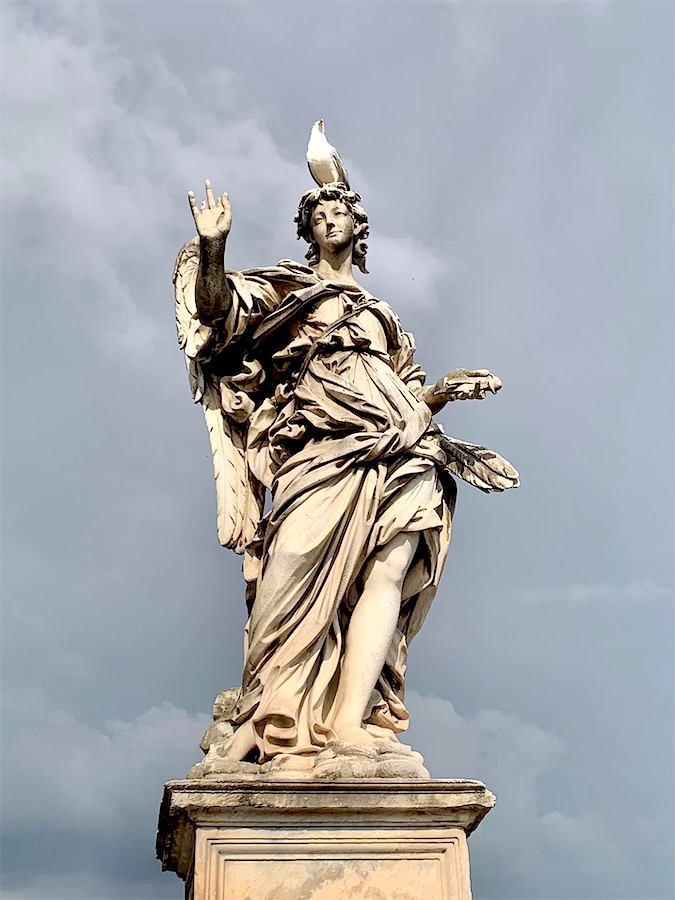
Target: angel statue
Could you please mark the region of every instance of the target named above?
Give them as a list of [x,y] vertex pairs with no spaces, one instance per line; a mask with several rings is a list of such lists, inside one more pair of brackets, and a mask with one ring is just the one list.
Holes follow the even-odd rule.
[[233,217],[226,192],[216,199],[208,180],[202,204],[188,194],[197,233],[179,252],[174,273],[178,337],[186,358],[194,400],[202,405],[210,435],[217,495],[217,527],[220,543],[242,555],[248,609],[241,688],[223,692],[216,704],[215,721],[201,743],[208,756],[191,771],[192,777],[253,767],[262,772],[284,767],[354,775],[389,773],[425,777],[421,757],[396,740],[409,726],[404,694],[407,646],[421,627],[436,591],[448,548],[456,491],[455,475],[488,493],[518,486],[518,473],[494,451],[447,437],[432,416],[453,400],[482,398],[502,385],[488,370],[454,370],[431,386],[414,360],[415,342],[388,303],[372,295],[354,276],[354,266],[366,274],[368,219],[359,195],[343,182],[322,183],[302,196],[295,219],[298,237],[308,242],[307,266],[285,259],[274,266],[238,272],[225,268],[224,255]]

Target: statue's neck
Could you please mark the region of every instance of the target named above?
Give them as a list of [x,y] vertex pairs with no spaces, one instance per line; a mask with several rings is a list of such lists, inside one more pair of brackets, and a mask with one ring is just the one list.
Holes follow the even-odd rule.
[[344,251],[334,254],[326,253],[322,252],[321,256],[317,264],[312,267],[318,277],[326,281],[336,283],[342,283],[357,284],[352,271],[352,247],[347,247]]

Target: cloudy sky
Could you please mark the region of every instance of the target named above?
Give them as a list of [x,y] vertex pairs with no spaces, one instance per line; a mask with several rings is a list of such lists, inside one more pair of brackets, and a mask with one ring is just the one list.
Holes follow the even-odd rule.
[[303,255],[291,223],[299,195],[311,185],[303,158],[310,125],[321,116],[345,160],[371,220],[368,288],[389,300],[418,339],[418,360],[434,379],[457,366],[488,367],[503,379],[504,390],[482,403],[454,404],[439,416],[448,433],[496,448],[520,469],[522,489],[492,497],[461,484],[450,559],[430,618],[411,649],[409,688],[413,742],[437,777],[479,777],[498,795],[498,805],[470,841],[476,900],[671,898],[673,694],[672,534],[673,458],[672,280],[673,6],[668,2],[223,2],[25,2],[4,4],[3,50],[3,514],[3,896],[10,900],[182,898],[182,884],[154,861],[154,834],[163,781],[182,776],[194,761],[215,693],[239,680],[244,606],[238,558],[218,547],[208,438],[199,410],[193,407],[174,332],[171,272],[176,250],[194,231],[185,193],[208,177],[231,196],[234,217],[227,264],[238,269]]

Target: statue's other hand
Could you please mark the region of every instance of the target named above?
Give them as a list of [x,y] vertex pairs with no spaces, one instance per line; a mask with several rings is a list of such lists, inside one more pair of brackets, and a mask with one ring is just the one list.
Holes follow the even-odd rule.
[[208,240],[225,240],[230,232],[232,217],[228,194],[224,193],[215,201],[210,181],[206,179],[205,185],[206,200],[199,205],[192,190],[188,194],[188,199],[198,234],[202,238]]
[[435,386],[434,396],[438,399],[447,402],[456,400],[477,399],[484,399],[487,392],[496,393],[502,386],[501,380],[487,370],[475,370],[455,369],[439,380]]

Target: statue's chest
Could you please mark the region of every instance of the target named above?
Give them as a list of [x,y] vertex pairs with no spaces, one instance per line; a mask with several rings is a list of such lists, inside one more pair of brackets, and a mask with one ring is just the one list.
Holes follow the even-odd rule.
[[337,294],[319,300],[308,312],[306,318],[306,322],[311,325],[319,324],[317,325],[327,326],[334,322],[344,315],[350,306],[343,295]]

